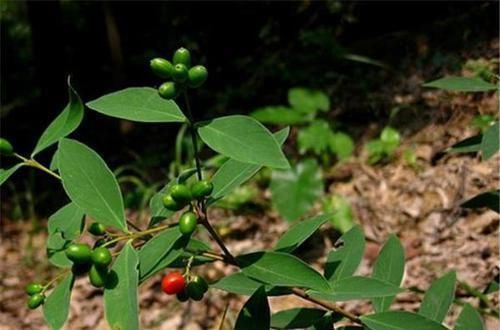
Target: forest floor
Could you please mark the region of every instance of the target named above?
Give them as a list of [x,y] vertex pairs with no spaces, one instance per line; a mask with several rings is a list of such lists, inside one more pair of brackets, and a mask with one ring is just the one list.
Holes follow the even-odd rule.
[[[357,221],[363,228],[368,241],[363,262],[357,273],[363,275],[370,274],[375,259],[381,246],[391,232],[399,236],[406,250],[406,272],[403,285],[426,289],[433,280],[450,270],[456,270],[458,279],[481,291],[499,272],[499,215],[486,209],[468,210],[459,207],[460,202],[478,193],[500,186],[500,155],[485,161],[472,154],[440,154],[443,149],[478,132],[470,124],[476,114],[497,114],[498,94],[451,94],[440,91],[411,88],[424,82],[422,73],[410,67],[399,81],[387,86],[386,93],[392,97],[395,104],[404,103],[408,108],[421,109],[404,115],[408,124],[401,128],[403,141],[394,160],[383,165],[369,165],[365,159],[360,142],[355,157],[332,168],[326,174],[329,184],[328,193],[343,195],[351,202]],[[32,225],[28,222],[14,222],[4,218],[0,248],[0,330],[15,329],[47,329],[41,310],[31,311],[25,308],[26,298],[23,289],[28,282],[46,280],[57,272],[46,262],[45,249],[46,234],[43,230],[28,236]],[[213,289],[199,302],[182,304],[162,293],[159,286],[161,275],[156,275],[140,288],[141,323],[144,329],[218,329],[223,311],[228,304],[228,310],[223,329],[230,329],[245,299]],[[273,211],[259,214],[213,209],[211,216],[215,225],[229,223],[224,238],[230,250],[236,254],[271,247],[289,226]],[[102,291],[89,286],[85,277],[76,281],[73,292],[69,318],[65,329],[108,329],[103,317]],[[300,256],[313,261],[313,265],[321,268],[338,235],[325,224],[319,232],[308,241]],[[397,296],[393,309],[417,310],[423,295],[413,292],[406,292]],[[297,297],[270,297],[270,304],[273,312],[294,307],[311,305]],[[199,271],[211,282],[234,270],[219,263],[200,267]],[[371,306],[367,301],[341,304],[348,310],[358,314],[371,312]],[[417,163],[409,167],[403,156],[403,151],[411,147],[417,157]],[[463,289],[457,288],[457,295],[462,300],[478,306],[478,299],[467,295]],[[488,330],[500,329],[500,320],[486,315],[485,322]],[[461,307],[454,304],[446,322],[451,325]],[[373,132],[381,128],[374,124],[359,141],[373,138]],[[488,295],[497,310],[500,306],[498,293]],[[490,47],[498,53],[498,42]],[[269,198],[269,192],[265,191],[262,198]]]

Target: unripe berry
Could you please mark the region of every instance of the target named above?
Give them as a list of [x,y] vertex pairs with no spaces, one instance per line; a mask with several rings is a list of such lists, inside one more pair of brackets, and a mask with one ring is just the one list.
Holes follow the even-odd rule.
[[106,226],[102,224],[97,222],[93,222],[90,226],[89,225],[88,232],[96,236],[101,236],[105,234],[106,232]]
[[183,213],[179,220],[179,228],[180,232],[184,235],[190,235],[195,231],[197,224],[198,220],[196,214],[190,211]]
[[212,183],[206,180],[202,180],[195,183],[191,186],[191,191],[192,197],[197,199],[202,198],[208,196],[212,193],[213,189],[214,188]]
[[172,77],[173,67],[172,63],[165,59],[161,58],[155,58],[150,61],[150,66],[153,72],[157,75],[162,78],[170,78]]
[[170,194],[175,201],[180,204],[184,205],[188,204],[191,200],[192,198],[190,189],[185,185],[183,184],[174,184],[170,189]]
[[106,283],[107,276],[108,274],[106,269],[99,268],[94,265],[90,268],[89,275],[89,280],[92,285],[98,288],[104,287]]
[[172,77],[175,82],[182,83],[186,82],[188,79],[188,70],[185,64],[176,64],[174,67],[172,74]]
[[186,49],[182,47],[178,49],[174,53],[173,57],[173,61],[174,65],[177,64],[182,64],[189,68],[191,64],[191,56],[189,50]]
[[201,86],[206,80],[208,76],[208,72],[207,70],[204,66],[198,65],[191,68],[188,72],[188,86],[192,88],[196,88]]
[[33,295],[39,293],[43,290],[43,286],[41,284],[37,283],[31,283],[26,286],[25,291],[28,295]]
[[170,81],[162,84],[158,89],[159,95],[163,98],[169,100],[174,98],[177,97],[180,92],[180,88],[179,87],[176,83]]
[[175,200],[173,198],[171,194],[166,194],[168,195],[164,195],[162,199],[162,202],[165,208],[172,211],[177,211],[183,208],[185,205],[180,204]]
[[29,309],[35,309],[44,303],[44,299],[45,299],[44,295],[40,294],[41,293],[37,293],[33,295],[28,299],[27,305]]
[[102,268],[106,268],[112,261],[112,256],[109,250],[105,247],[98,247],[92,251],[91,257],[93,264],[97,267]]
[[66,248],[65,253],[69,260],[70,260],[77,264],[89,263],[91,260],[91,249],[89,245],[85,244],[73,244]]

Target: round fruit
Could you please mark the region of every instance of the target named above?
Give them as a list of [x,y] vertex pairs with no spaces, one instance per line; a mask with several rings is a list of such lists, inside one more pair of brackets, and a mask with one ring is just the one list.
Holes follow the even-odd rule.
[[204,66],[198,65],[191,68],[188,72],[188,83],[189,87],[196,88],[201,86],[206,81],[208,76],[208,72],[206,68]]
[[102,224],[97,222],[93,222],[90,226],[89,225],[88,232],[96,236],[101,236],[105,234],[106,232],[106,226]]
[[25,291],[28,295],[33,295],[39,293],[43,290],[43,286],[41,284],[37,283],[31,283],[26,286]]
[[157,75],[162,78],[170,78],[172,75],[173,70],[173,66],[172,63],[165,59],[161,58],[156,58],[150,61],[150,66],[153,72]]
[[182,292],[185,288],[185,280],[181,273],[179,272],[173,272],[168,274],[163,277],[161,285],[162,285],[162,290],[166,293],[170,295],[175,294]]
[[14,152],[14,150],[12,144],[7,140],[3,138],[0,138],[0,154],[8,156],[12,155]]
[[212,183],[206,180],[202,180],[193,184],[191,188],[191,193],[193,198],[202,198],[208,196],[212,193],[213,189],[214,188]]
[[33,295],[28,299],[27,305],[29,309],[35,309],[41,305],[43,304],[45,296],[39,293],[37,293]]
[[87,244],[73,244],[66,248],[65,253],[68,258],[69,259],[75,263],[80,264],[87,263],[91,261],[91,249],[89,245]]
[[98,247],[92,251],[91,258],[93,263],[96,267],[103,268],[107,267],[112,261],[112,256],[109,250],[105,247]]
[[184,235],[191,235],[195,230],[198,222],[196,214],[190,211],[183,213],[179,220],[179,228],[180,232]]
[[91,264],[89,263],[86,263],[82,264],[73,264],[72,269],[71,269],[74,276],[81,276],[85,274],[90,270]]
[[191,56],[189,50],[186,49],[181,47],[177,50],[176,51],[173,56],[173,61],[174,65],[177,64],[182,64],[186,66],[186,67],[190,67],[191,63]]
[[163,98],[169,100],[174,98],[178,96],[179,92],[179,88],[177,84],[173,82],[169,81],[162,84],[158,89],[159,95]]
[[185,185],[183,184],[174,184],[170,189],[170,193],[173,199],[178,203],[184,205],[188,204],[191,200],[192,198],[190,189]]
[[198,276],[194,276],[188,284],[186,288],[187,293],[189,297],[196,301],[198,301],[202,299],[204,294],[208,289],[208,285],[204,279],[202,277]]
[[177,211],[183,208],[185,206],[181,204],[180,204],[176,201],[173,199],[172,195],[168,194],[163,196],[162,201],[164,207],[172,211]]
[[188,70],[185,64],[176,64],[173,69],[172,76],[174,81],[180,83],[184,83],[188,78]]
[[98,288],[104,287],[106,280],[108,274],[106,269],[99,268],[94,265],[90,268],[89,275],[89,280],[92,285]]
[[185,289],[180,292],[176,294],[177,299],[181,302],[184,302],[188,300],[189,298],[189,297]]

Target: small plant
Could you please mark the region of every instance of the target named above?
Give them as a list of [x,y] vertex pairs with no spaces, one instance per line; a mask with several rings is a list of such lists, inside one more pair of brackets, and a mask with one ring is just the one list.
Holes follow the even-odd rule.
[[391,127],[387,126],[382,131],[379,138],[375,140],[371,141],[366,144],[366,149],[368,153],[368,159],[369,163],[374,164],[381,162],[390,160],[393,156],[394,152],[400,143],[400,135],[398,131]]
[[[46,283],[33,283],[26,288],[29,309],[42,305],[46,321],[54,329],[60,329],[66,321],[75,277],[87,275],[91,285],[103,290],[104,313],[111,329],[134,330],[139,329],[138,287],[156,274],[166,273],[161,282],[162,291],[180,300],[201,300],[209,288],[250,297],[242,308],[234,325],[235,329],[305,328],[330,329],[341,320],[360,327],[376,330],[397,329],[447,329],[442,324],[450,306],[455,300],[456,275],[452,270],[435,281],[426,292],[418,312],[389,310],[397,294],[406,290],[400,287],[404,272],[404,249],[396,236],[389,237],[376,260],[371,276],[353,275],[364,257],[365,237],[359,226],[354,226],[343,235],[329,254],[323,270],[316,270],[293,254],[318,229],[333,217],[326,213],[298,222],[283,235],[272,249],[234,256],[212,225],[208,210],[218,200],[248,180],[263,167],[286,169],[290,166],[280,146],[289,134],[288,128],[272,133],[252,117],[236,115],[217,118],[204,122],[195,121],[189,108],[187,87],[199,87],[206,78],[206,70],[196,69],[201,78],[192,73],[190,52],[180,48],[173,57],[173,64],[163,59],[156,59],[151,64],[152,69],[164,79],[172,79],[156,89],[145,87],[128,88],[86,103],[88,108],[108,116],[141,122],[186,124],[192,137],[196,167],[182,172],[152,196],[149,205],[151,216],[148,228],[140,228],[126,217],[123,198],[117,180],[102,158],[88,146],[67,136],[75,130],[83,119],[84,105],[68,81],[70,103],[43,133],[29,158],[19,155],[7,140],[2,140],[0,151],[16,159],[18,163],[0,173],[1,183],[22,167],[32,167],[44,172],[61,183],[70,200],[49,218],[48,227],[47,254],[50,262],[61,270],[60,274]],[[205,178],[198,154],[198,136],[209,148],[229,158],[211,178]],[[212,283],[208,283],[194,271],[198,265],[220,262],[239,270]],[[267,298],[276,295],[293,295],[317,306],[293,308],[271,315]],[[456,330],[484,329],[480,316],[469,304],[465,304],[456,324]],[[340,307],[336,302],[364,299],[372,301],[373,311],[366,315],[356,315]],[[294,174],[307,179],[317,172],[315,163],[309,160],[296,167]],[[38,162],[34,156],[57,144],[50,169]],[[197,239],[196,228],[204,228],[217,247]],[[182,93],[185,99],[185,112],[181,111],[173,99]],[[95,241],[93,247],[82,242],[81,238],[87,234]],[[496,314],[491,304],[481,308],[482,313]],[[85,230],[85,215],[94,221]],[[177,212],[182,213],[179,221],[172,220]],[[277,189],[287,189],[286,185]]]

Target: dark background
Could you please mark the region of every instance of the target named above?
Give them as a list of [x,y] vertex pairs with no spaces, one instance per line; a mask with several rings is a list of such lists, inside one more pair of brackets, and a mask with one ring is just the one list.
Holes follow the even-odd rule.
[[[178,47],[183,46],[192,50],[193,62],[208,66],[209,78],[204,87],[192,93],[191,101],[197,118],[233,113],[246,113],[260,106],[286,103],[286,94],[289,87],[300,86],[322,89],[330,94],[337,118],[348,127],[386,119],[389,109],[388,104],[370,102],[370,95],[382,89],[386,81],[400,78],[398,68],[410,64],[417,67],[433,62],[436,71],[428,72],[430,80],[444,71],[456,69],[460,62],[460,51],[466,47],[473,49],[476,42],[495,38],[498,33],[498,2],[405,2],[373,2],[306,1],[284,2],[265,1],[255,2],[188,2],[50,1],[1,1],[1,135],[12,141],[20,154],[29,154],[41,133],[67,102],[66,76],[71,75],[73,84],[85,103],[110,91],[130,86],[157,86],[160,82],[149,70],[149,59],[159,56],[169,58]],[[159,125],[131,124],[87,111],[84,121],[74,136],[93,147],[114,167],[134,160],[131,154],[160,155],[158,164],[170,157],[177,127],[173,125]],[[385,68],[346,59],[345,54],[357,54],[386,64]],[[441,49],[449,53],[457,50],[456,57],[441,58]],[[50,151],[39,156],[43,163],[50,162]]]

